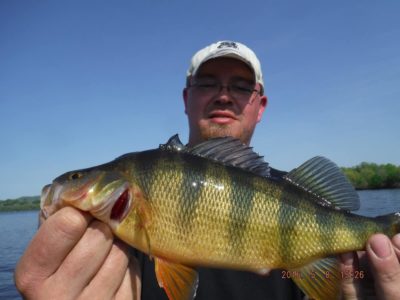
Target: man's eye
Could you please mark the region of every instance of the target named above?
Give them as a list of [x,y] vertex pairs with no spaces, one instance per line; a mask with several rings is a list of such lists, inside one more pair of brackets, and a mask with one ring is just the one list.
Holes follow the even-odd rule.
[[214,83],[200,83],[196,85],[199,87],[202,88],[214,88],[218,85]]
[[252,88],[248,87],[250,86],[236,85],[232,85],[232,89],[235,91],[243,93],[250,93],[252,92]]

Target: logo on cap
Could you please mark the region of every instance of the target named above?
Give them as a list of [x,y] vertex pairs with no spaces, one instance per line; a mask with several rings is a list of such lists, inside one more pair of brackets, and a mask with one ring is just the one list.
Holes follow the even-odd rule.
[[235,42],[223,41],[225,42],[221,42],[217,48],[220,48],[218,49],[225,47],[227,47],[237,49],[238,47],[236,43]]

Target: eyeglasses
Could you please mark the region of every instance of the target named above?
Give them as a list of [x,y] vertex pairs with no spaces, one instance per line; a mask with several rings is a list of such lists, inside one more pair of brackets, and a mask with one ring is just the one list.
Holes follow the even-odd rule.
[[224,89],[222,88],[227,88],[227,90],[231,96],[235,99],[239,101],[245,101],[243,102],[249,101],[251,97],[254,92],[259,93],[261,92],[254,88],[254,84],[243,80],[232,82],[227,85],[223,85],[219,82],[208,80],[202,80],[197,80],[189,86],[194,88],[200,93],[204,96],[212,97],[218,95]]

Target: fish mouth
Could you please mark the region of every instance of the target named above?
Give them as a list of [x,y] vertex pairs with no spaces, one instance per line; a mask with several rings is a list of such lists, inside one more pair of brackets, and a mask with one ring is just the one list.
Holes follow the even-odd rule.
[[[86,181],[82,183],[77,189],[70,189],[66,186],[65,188],[61,188],[59,194],[54,194],[53,198],[53,202],[62,201],[60,202],[70,203],[75,206],[85,211],[90,209],[91,201],[84,201],[91,198],[96,194],[96,193],[100,184],[101,176],[97,176]],[[61,186],[57,183],[53,183],[56,186],[55,191],[57,191],[57,186]]]
[[40,214],[41,219],[46,219],[56,211],[60,206],[62,202],[60,198],[60,195],[62,191],[62,186],[54,183],[53,184],[49,184],[43,187],[41,195],[40,204],[41,213]]
[[124,219],[128,212],[131,202],[130,184],[126,180],[119,178],[114,174],[96,174],[96,176],[92,176],[75,184],[60,182],[56,180],[52,183],[43,187],[41,195],[41,218],[46,219],[62,207],[71,206],[90,213],[96,218],[109,224],[112,222],[117,223]]
[[[51,201],[50,197],[49,196],[51,189],[52,185],[51,184],[47,184],[49,185],[44,186],[41,193],[40,206],[41,210],[42,209],[46,206],[51,204]],[[49,198],[50,200],[49,202]]]

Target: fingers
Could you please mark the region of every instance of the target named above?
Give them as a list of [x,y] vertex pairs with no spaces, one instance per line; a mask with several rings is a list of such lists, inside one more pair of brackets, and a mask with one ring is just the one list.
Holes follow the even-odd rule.
[[[90,224],[82,237],[65,259],[55,274],[47,281],[46,285],[50,288],[50,286],[60,294],[67,294],[73,298],[75,298],[82,293],[82,292],[101,268],[111,250],[113,241],[113,235],[109,227],[105,224],[96,220]],[[64,283],[68,282],[68,285]]]
[[27,249],[16,268],[15,277],[16,286],[24,298],[31,299],[109,299],[113,298],[122,299],[140,299],[140,270],[137,262],[134,258],[129,264],[128,247],[120,241],[113,241],[113,235],[109,227],[105,224],[93,219],[87,214],[71,208],[64,208],[45,221]]
[[48,219],[40,228],[21,258],[16,268],[15,275],[15,282],[18,289],[22,292],[36,291],[36,283],[40,283],[52,275],[56,271],[70,251],[80,239],[84,233],[92,217],[73,208],[68,207],[62,209]]
[[138,262],[135,257],[131,256],[128,270],[126,271],[125,276],[121,285],[115,296],[115,300],[137,300],[141,299],[141,274]]
[[378,296],[383,299],[400,299],[400,265],[399,261],[400,257],[400,234],[397,234],[393,239],[393,247],[389,238],[381,234],[376,234],[369,239],[366,248],[371,268],[374,274],[376,291]]
[[340,258],[341,262],[340,267],[341,265],[341,274],[342,280],[341,284],[342,294],[342,299],[350,300],[357,299],[362,299],[362,291],[360,287],[359,280],[354,276],[355,272],[359,270],[358,258],[356,253],[350,252],[341,255]]
[[83,299],[93,299],[93,297],[100,299],[111,299],[120,287],[128,270],[129,258],[128,247],[117,239],[112,246],[110,251],[106,259],[98,272],[83,292],[80,298]]

